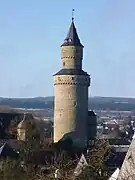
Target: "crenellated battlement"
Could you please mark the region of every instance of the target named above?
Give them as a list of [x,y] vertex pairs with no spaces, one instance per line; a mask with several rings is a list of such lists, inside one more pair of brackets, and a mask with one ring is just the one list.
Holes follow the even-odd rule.
[[61,76],[54,76],[54,85],[79,85],[90,86],[90,77],[88,76],[82,76],[68,75],[63,75]]

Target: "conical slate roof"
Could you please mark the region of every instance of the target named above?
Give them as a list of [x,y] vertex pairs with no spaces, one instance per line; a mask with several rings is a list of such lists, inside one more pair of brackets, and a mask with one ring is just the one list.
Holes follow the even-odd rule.
[[83,47],[83,45],[82,45],[78,36],[76,28],[74,22],[72,21],[71,25],[68,32],[66,39],[65,38],[63,45],[62,43],[61,47],[64,46],[79,46]]

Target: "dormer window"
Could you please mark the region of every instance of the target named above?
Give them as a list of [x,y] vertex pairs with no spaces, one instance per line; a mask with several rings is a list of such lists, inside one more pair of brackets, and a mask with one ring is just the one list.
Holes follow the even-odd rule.
[[72,42],[72,39],[68,39],[69,42]]

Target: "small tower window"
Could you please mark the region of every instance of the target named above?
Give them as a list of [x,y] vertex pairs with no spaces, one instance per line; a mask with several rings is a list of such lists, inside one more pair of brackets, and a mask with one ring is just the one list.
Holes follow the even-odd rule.
[[61,79],[62,78],[58,77],[58,80],[61,81]]
[[77,103],[78,102],[74,101],[74,107],[77,107]]
[[76,77],[72,77],[73,82],[74,81],[77,81],[77,78]]
[[63,67],[65,67],[65,62],[63,62]]
[[72,76],[72,80],[75,80],[74,76],[73,78]]

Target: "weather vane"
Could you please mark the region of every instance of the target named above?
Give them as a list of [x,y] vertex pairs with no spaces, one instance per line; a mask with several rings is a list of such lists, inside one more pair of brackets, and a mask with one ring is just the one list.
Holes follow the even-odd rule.
[[75,9],[72,9],[72,21],[74,21],[74,13]]

